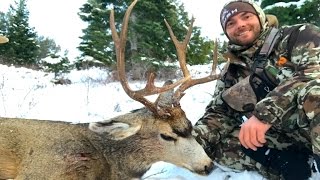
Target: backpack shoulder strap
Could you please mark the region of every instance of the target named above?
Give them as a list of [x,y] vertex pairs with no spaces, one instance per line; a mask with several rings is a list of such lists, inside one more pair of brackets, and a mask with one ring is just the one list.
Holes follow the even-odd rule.
[[300,31],[301,30],[299,30],[302,25],[300,25],[289,29],[288,33],[289,35],[289,37],[287,43],[286,53],[285,55],[288,60],[291,60],[291,56],[293,48],[299,35]]
[[274,27],[273,27],[270,32],[265,41],[259,53],[259,57],[260,56],[268,57],[277,41],[280,36],[279,29],[278,29]]
[[260,100],[266,96],[269,92],[275,88],[278,83],[276,79],[272,77],[269,73],[265,71],[266,63],[267,65],[268,58],[274,47],[277,43],[280,36],[279,30],[276,28],[272,28],[269,33],[265,40],[265,41],[260,50],[254,55],[253,60],[254,61],[251,68],[251,75],[250,82],[255,92],[258,99],[259,100]]
[[274,46],[278,40],[280,36],[279,29],[273,27],[266,38],[266,39],[263,45],[260,50],[257,51],[254,56],[253,59],[254,62],[252,68],[252,72],[255,72],[257,68],[263,69],[264,68],[268,57],[273,49]]

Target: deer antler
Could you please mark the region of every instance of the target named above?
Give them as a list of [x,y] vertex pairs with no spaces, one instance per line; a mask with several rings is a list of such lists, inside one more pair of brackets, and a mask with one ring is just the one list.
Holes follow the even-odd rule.
[[190,87],[195,85],[204,83],[218,79],[220,76],[220,74],[216,74],[216,69],[218,62],[218,58],[217,39],[215,42],[214,57],[211,74],[206,77],[201,78],[197,79],[192,79],[189,71],[186,64],[186,52],[187,46],[190,40],[191,35],[194,21],[194,17],[192,17],[190,26],[189,26],[187,34],[184,40],[179,42],[173,32],[171,27],[165,19],[165,22],[170,34],[170,36],[176,48],[180,67],[186,80],[179,87],[175,92],[174,94],[173,101],[173,106],[178,107],[176,106],[180,106],[180,99],[185,95],[184,91]]
[[[119,76],[120,82],[128,96],[137,101],[141,103],[150,110],[156,115],[161,116],[167,115],[169,113],[166,110],[158,108],[156,103],[151,102],[143,96],[150,96],[148,95],[158,94],[169,90],[181,85],[175,93],[173,105],[176,107],[179,106],[179,101],[182,97],[184,95],[183,91],[192,86],[198,84],[203,83],[217,79],[219,75],[212,74],[207,77],[199,79],[192,79],[188,70],[186,66],[186,48],[191,36],[194,19],[193,17],[186,37],[183,42],[179,42],[176,38],[169,24],[164,20],[169,30],[170,35],[175,45],[177,50],[178,58],[183,74],[184,78],[181,79],[171,84],[164,85],[163,87],[156,87],[154,83],[155,77],[156,77],[154,73],[150,73],[147,79],[147,83],[144,89],[138,90],[133,90],[129,87],[128,82],[125,71],[125,49],[127,38],[128,23],[129,17],[133,8],[137,2],[137,0],[134,0],[127,10],[123,19],[122,28],[119,36],[116,30],[114,19],[114,12],[112,9],[110,16],[110,26],[112,33],[112,37],[114,41],[115,45],[117,61],[117,68]],[[217,59],[214,62],[213,69],[217,65]]]

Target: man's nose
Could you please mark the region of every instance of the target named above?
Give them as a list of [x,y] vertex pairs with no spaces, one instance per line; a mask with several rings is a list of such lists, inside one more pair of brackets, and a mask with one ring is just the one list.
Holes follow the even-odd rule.
[[239,29],[243,28],[246,24],[246,22],[244,21],[239,19],[239,20],[236,21],[236,28]]

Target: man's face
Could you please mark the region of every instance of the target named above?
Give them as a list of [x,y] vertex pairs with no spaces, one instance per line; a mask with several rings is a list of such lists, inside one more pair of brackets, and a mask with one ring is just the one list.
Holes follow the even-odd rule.
[[258,17],[254,14],[249,12],[242,12],[240,13],[235,15],[228,20],[226,24],[226,32],[229,38],[229,40],[235,44],[240,45],[250,45],[260,34],[261,29],[260,24]]

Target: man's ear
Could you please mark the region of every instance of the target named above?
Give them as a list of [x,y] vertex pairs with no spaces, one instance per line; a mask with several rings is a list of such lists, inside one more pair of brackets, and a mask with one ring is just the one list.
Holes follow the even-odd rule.
[[141,122],[143,121],[136,121],[133,123],[122,122],[113,120],[109,120],[107,121],[90,123],[89,125],[89,129],[95,132],[102,134],[106,133],[109,139],[110,138],[114,140],[121,140],[133,135],[137,133],[141,128]]

